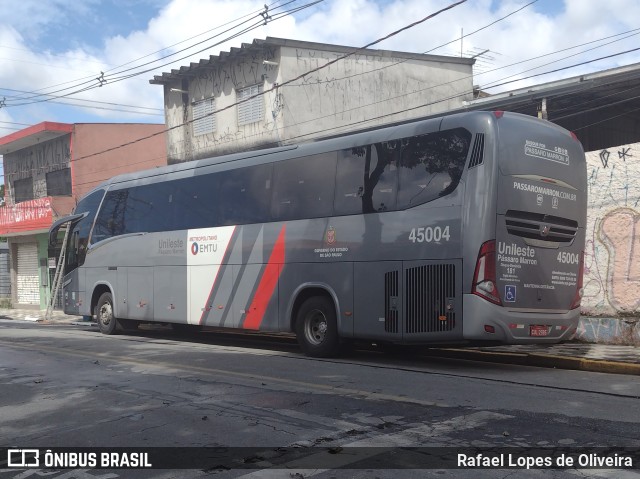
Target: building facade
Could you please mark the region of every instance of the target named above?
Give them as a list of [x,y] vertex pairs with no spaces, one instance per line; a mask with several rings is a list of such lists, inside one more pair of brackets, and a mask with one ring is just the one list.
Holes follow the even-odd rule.
[[71,213],[77,202],[82,196],[103,181],[117,174],[166,165],[164,125],[154,124],[75,124],[44,122],[0,138],[0,153],[3,157],[5,180],[5,205],[0,208],[0,236],[8,237],[12,305],[16,307],[45,309],[49,300],[51,279],[55,270],[55,259],[49,259],[48,242],[48,230],[53,221]]
[[164,86],[168,163],[176,163],[241,151],[297,143],[417,117],[432,115],[460,107],[464,101],[473,99],[472,59],[349,47],[268,37],[221,54],[155,77],[149,83]]

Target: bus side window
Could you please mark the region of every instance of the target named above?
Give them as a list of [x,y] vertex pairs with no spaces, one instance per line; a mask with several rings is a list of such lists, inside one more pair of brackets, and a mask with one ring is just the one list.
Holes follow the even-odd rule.
[[108,191],[98,214],[95,224],[91,240],[92,244],[114,236],[124,234],[124,224],[125,212],[127,207],[128,189],[121,189],[123,190]]
[[392,211],[396,209],[396,202],[398,175],[397,166],[400,154],[400,141],[378,143],[371,148],[370,160],[365,163],[364,181],[365,183],[363,205],[363,213]]
[[396,209],[397,177],[397,160],[399,156],[399,151],[395,151],[395,143],[382,143],[374,145],[367,145],[346,149],[339,152],[338,169],[336,181],[335,215],[343,215],[389,211]]
[[337,156],[336,152],[330,152],[276,163],[274,169],[274,188],[272,204],[272,217],[274,221],[290,220],[306,218],[327,217],[333,215],[333,204]]
[[193,229],[216,226],[220,225],[219,207],[220,173],[208,173],[186,178],[168,183],[170,191],[165,192],[172,195],[171,210],[171,230]]
[[453,130],[449,130],[422,135],[404,140],[400,164],[398,203],[399,208],[404,209],[428,202],[453,192],[458,185],[466,160],[472,135],[465,129],[459,128]]
[[124,214],[124,233],[133,233],[162,231],[166,228],[162,223],[165,217],[159,204],[163,202],[163,193],[165,182],[156,184],[133,187],[129,189],[129,193]]
[[351,148],[339,151],[336,178],[336,184],[334,204],[334,215],[346,215],[359,214],[363,212],[364,176],[365,164],[368,147]]
[[272,165],[259,165],[222,172],[218,174],[220,178],[220,225],[231,225],[270,222],[271,190],[271,183]]

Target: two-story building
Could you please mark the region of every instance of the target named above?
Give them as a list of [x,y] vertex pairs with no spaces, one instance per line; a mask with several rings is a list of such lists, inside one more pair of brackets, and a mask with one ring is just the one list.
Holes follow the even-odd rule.
[[150,83],[164,86],[168,160],[170,164],[240,151],[305,142],[318,138],[418,117],[432,115],[462,107],[465,101],[473,99],[472,65],[473,59],[351,47],[268,37],[210,57],[153,78]]
[[11,296],[14,307],[45,309],[50,295],[50,283],[56,263],[48,258],[48,230],[54,220],[71,213],[79,198],[103,181],[117,174],[166,165],[166,154],[164,124],[76,124],[43,122],[0,138],[0,153],[3,157],[5,181],[5,206],[0,207],[0,235],[8,238],[11,272]]

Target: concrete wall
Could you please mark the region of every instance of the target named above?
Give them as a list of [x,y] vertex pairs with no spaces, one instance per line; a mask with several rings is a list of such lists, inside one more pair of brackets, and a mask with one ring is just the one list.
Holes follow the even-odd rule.
[[47,196],[46,173],[60,169],[69,167],[71,155],[71,134],[63,136],[26,148],[4,155],[4,164],[5,174],[8,184],[6,191],[7,204],[14,205],[14,198],[13,183],[17,180],[33,177],[34,198],[42,198]]
[[[203,68],[198,70],[197,75],[188,82],[184,80],[181,85],[166,85],[164,90],[166,122],[168,129],[185,123],[184,126],[171,129],[167,135],[167,154],[169,164],[187,161],[239,151],[257,148],[262,145],[272,145],[280,140],[279,133],[283,123],[273,114],[271,106],[277,97],[277,92],[269,92],[263,97],[265,104],[265,121],[239,126],[237,119],[237,107],[231,106],[237,102],[235,90],[259,84],[267,91],[271,89],[274,83],[280,82],[278,65],[265,65],[262,61],[279,62],[278,48],[266,48],[258,52],[252,52],[242,57],[222,64],[215,68]],[[215,97],[215,110],[222,110],[215,114],[217,128],[215,132],[209,134],[194,136],[192,123],[193,115],[193,106],[191,102],[210,98]],[[171,88],[181,89],[190,93],[171,92]]]
[[[164,125],[160,124],[76,124],[73,139],[73,159],[71,163],[73,188],[73,194],[78,199],[103,181],[120,174],[162,166],[167,164],[166,157]],[[131,142],[126,146],[108,151],[104,151]]]
[[582,304],[583,313],[594,315],[607,315],[611,316],[628,315],[640,316],[640,142],[587,153],[587,158],[589,185],[589,208],[587,218],[587,242],[585,256],[585,294]]
[[[472,66],[468,64],[395,57],[388,55],[355,54],[313,73],[307,75],[293,86],[282,86],[281,112],[284,116],[284,139],[296,142],[418,117],[436,114],[461,107],[464,100],[472,100]],[[281,68],[292,78],[324,65],[345,53],[297,48],[283,47],[281,53]]]
[[[289,46],[267,46],[259,51],[249,51],[244,55],[237,55],[216,67],[194,69],[195,77],[164,87],[166,121],[169,131],[167,137],[168,162],[173,163],[282,144],[304,142],[315,138],[441,112],[462,106],[463,101],[472,99],[472,66],[468,60],[441,62],[437,56],[432,60],[420,55],[397,58],[390,52],[354,55],[306,76],[294,84],[271,88],[345,55],[345,51],[335,51]],[[264,121],[239,126],[237,121],[236,90],[255,85],[262,85],[264,89]],[[192,102],[213,97],[216,102],[216,132],[194,137],[192,128],[193,110]],[[171,92],[172,88],[187,92]]]

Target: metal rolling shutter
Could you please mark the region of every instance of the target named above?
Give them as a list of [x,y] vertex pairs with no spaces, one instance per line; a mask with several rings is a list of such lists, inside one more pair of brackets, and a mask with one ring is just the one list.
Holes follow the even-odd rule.
[[11,280],[10,276],[9,255],[9,251],[0,249],[0,298],[11,298]]
[[31,304],[40,305],[39,286],[38,253],[36,243],[26,243],[17,245],[17,302],[20,304]]

